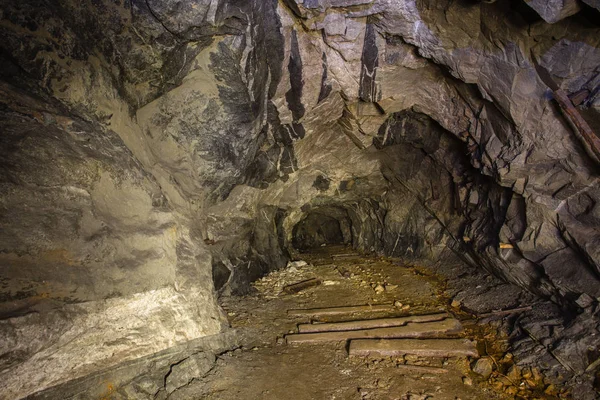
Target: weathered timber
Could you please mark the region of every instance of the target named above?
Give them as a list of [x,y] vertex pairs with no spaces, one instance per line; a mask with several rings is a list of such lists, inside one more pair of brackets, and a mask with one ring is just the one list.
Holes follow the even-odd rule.
[[594,133],[592,129],[573,104],[567,93],[563,91],[560,87],[554,80],[548,70],[539,64],[532,50],[531,56],[534,66],[540,78],[552,91],[555,99],[568,120],[570,120],[576,129],[576,135],[581,142],[591,158],[600,163],[600,138]]
[[338,258],[344,258],[357,257],[361,255],[358,253],[344,253],[342,254],[334,254],[330,257],[335,259]]
[[301,291],[310,287],[316,286],[321,284],[321,280],[320,280],[316,278],[311,278],[313,279],[308,279],[297,283],[285,286],[282,291],[285,293],[290,294],[296,293]]
[[386,357],[390,356],[394,357],[408,355],[442,358],[449,357],[478,357],[478,353],[474,343],[466,339],[426,339],[422,340],[414,339],[385,339],[381,340],[366,339],[354,340],[350,341],[349,356],[379,356]]
[[394,304],[389,303],[384,304],[363,305],[357,306],[349,306],[325,308],[305,309],[296,309],[288,310],[288,315],[297,316],[320,316],[337,315],[352,314],[370,312],[382,312],[395,310]]
[[331,342],[337,342],[355,339],[367,338],[371,339],[378,338],[426,338],[441,337],[458,334],[462,332],[462,326],[458,320],[450,318],[441,321],[418,323],[409,323],[403,326],[345,331],[307,333],[291,334],[286,336],[287,343],[308,343]]
[[418,323],[438,321],[445,319],[449,316],[447,313],[436,313],[438,314],[420,315],[415,315],[404,317],[373,319],[350,321],[331,323],[305,324],[298,324],[298,331],[301,333],[340,331],[344,331],[379,328],[401,326],[405,325],[410,322]]
[[592,129],[572,103],[567,94],[561,89],[553,91],[555,99],[561,108],[576,128],[582,139],[584,147],[592,158],[599,162],[600,162],[600,140],[593,131]]
[[425,373],[434,374],[444,374],[449,372],[449,370],[445,368],[437,367],[426,366],[412,365],[404,364],[400,364],[396,367],[403,372],[409,372],[421,374]]
[[532,310],[532,306],[525,306],[527,307],[522,307],[518,308],[503,310],[499,310],[486,313],[478,314],[477,315],[478,318],[482,318],[492,316],[510,315],[511,314],[519,313]]

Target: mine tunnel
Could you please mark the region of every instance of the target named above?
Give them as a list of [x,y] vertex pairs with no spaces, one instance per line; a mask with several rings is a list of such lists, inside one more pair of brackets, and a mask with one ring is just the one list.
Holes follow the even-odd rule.
[[293,248],[301,252],[307,252],[320,247],[340,245],[352,245],[352,224],[347,212],[342,208],[329,207],[311,211],[299,222],[294,227],[292,233],[292,244]]
[[433,399],[597,399],[600,391],[600,6],[599,0],[244,0],[20,0],[0,1],[0,399],[204,399],[208,400]]

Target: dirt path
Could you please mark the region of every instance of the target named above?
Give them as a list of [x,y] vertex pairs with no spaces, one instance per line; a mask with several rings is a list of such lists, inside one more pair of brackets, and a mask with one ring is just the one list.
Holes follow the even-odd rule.
[[[452,311],[444,294],[443,282],[431,274],[412,267],[400,267],[382,259],[339,255],[352,252],[342,247],[304,256],[309,265],[289,268],[271,274],[255,283],[256,292],[246,297],[228,297],[223,300],[223,306],[228,313],[232,327],[240,331],[242,347],[219,357],[216,366],[209,374],[172,394],[172,398],[188,399],[241,400],[268,399],[278,400],[363,399],[464,399],[554,398],[542,396],[534,396],[521,384],[519,393],[519,380],[509,391],[510,383],[491,385],[471,370],[471,360],[454,358],[442,359],[431,359],[408,355],[399,357],[374,358],[348,357],[347,343],[287,345],[284,336],[297,331],[297,324],[311,322],[309,317],[288,316],[287,310],[370,304],[394,303],[393,312],[355,316],[351,319],[424,314]],[[287,285],[315,277],[323,283],[295,294],[281,294],[282,289]],[[481,330],[467,329],[465,334],[468,339],[481,339]],[[326,322],[347,320],[348,316],[326,318]],[[435,367],[428,370],[408,367],[404,365]],[[332,257],[332,251],[339,256]],[[524,397],[515,397],[518,393]]]

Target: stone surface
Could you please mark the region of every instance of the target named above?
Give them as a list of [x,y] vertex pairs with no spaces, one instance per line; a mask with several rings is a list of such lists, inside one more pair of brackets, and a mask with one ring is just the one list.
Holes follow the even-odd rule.
[[490,358],[482,358],[478,360],[477,360],[472,367],[473,372],[474,372],[481,376],[485,379],[489,378],[493,371],[493,364]]
[[554,23],[560,20],[575,14],[581,10],[581,4],[576,0],[552,0],[548,1],[538,0],[530,0],[525,2],[532,8],[548,23]]

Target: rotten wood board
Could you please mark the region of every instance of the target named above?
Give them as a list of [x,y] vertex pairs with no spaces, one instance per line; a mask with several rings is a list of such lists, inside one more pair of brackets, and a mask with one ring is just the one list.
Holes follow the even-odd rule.
[[410,322],[418,323],[439,321],[449,317],[449,313],[436,313],[438,314],[420,315],[415,315],[403,317],[372,319],[361,320],[330,323],[304,324],[299,324],[298,329],[299,333],[325,332],[336,331],[345,331],[391,327],[403,326]]
[[297,293],[303,290],[311,287],[320,285],[321,284],[321,280],[317,278],[313,278],[285,286],[282,291],[283,293],[290,294]]
[[448,318],[441,321],[418,323],[408,323],[403,326],[345,331],[306,333],[290,334],[285,337],[288,344],[307,343],[334,342],[338,342],[356,339],[411,338],[424,338],[445,337],[461,333],[463,329],[459,321],[453,318]]
[[331,258],[337,259],[338,258],[347,258],[354,257],[358,257],[361,255],[358,253],[346,253],[344,254],[335,254],[331,255]]
[[356,306],[347,306],[326,308],[304,309],[296,309],[288,310],[288,315],[293,316],[325,316],[336,315],[353,314],[369,312],[380,312],[395,311],[396,309],[392,303],[387,303],[383,304],[362,305]]
[[425,366],[405,364],[400,364],[395,366],[402,372],[416,373],[421,374],[444,374],[449,372],[449,370],[445,368],[437,367]]
[[525,306],[527,307],[513,308],[514,309],[500,310],[492,311],[487,313],[477,314],[477,318],[483,318],[493,316],[500,316],[507,315],[524,312],[532,310],[532,306]]
[[478,357],[479,355],[474,342],[466,339],[384,339],[380,340],[366,339],[352,340],[349,347],[349,356],[364,356],[397,357],[407,355],[412,355],[424,357],[440,358],[451,357]]

